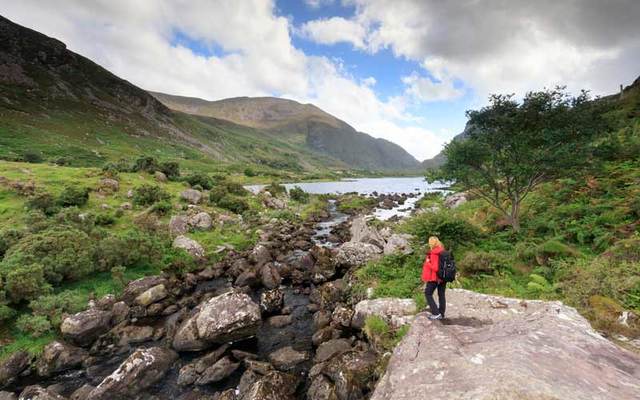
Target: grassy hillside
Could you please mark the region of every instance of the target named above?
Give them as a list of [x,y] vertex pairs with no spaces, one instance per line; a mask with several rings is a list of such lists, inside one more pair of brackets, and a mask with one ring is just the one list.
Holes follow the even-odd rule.
[[[429,236],[436,235],[454,252],[460,273],[456,286],[483,292],[532,299],[558,299],[574,306],[591,321],[594,327],[614,338],[640,338],[640,194],[640,79],[620,94],[599,100],[610,104],[606,116],[614,127],[611,134],[602,134],[596,140],[596,156],[590,169],[541,185],[524,203],[521,232],[514,234],[500,213],[481,199],[473,199],[455,209],[446,209],[440,196],[429,196],[420,201],[424,210],[435,206],[438,211],[426,211],[398,225],[394,229],[416,235],[413,255],[385,257],[382,261],[369,264],[358,272],[361,288],[374,287],[376,296],[412,296],[424,304],[419,273],[426,249],[425,244]],[[622,319],[624,310],[631,313],[627,320]]]
[[326,154],[320,153],[306,146],[304,137],[297,141],[262,130],[206,116],[194,116],[170,110],[145,91],[117,77],[93,62],[66,49],[63,43],[0,17],[0,58],[3,67],[0,79],[0,159],[18,161],[43,159],[61,165],[84,166],[100,166],[107,161],[116,161],[122,158],[131,159],[144,154],[151,154],[161,159],[180,161],[185,169],[239,173],[261,180],[335,177],[352,171],[362,174],[357,168]]

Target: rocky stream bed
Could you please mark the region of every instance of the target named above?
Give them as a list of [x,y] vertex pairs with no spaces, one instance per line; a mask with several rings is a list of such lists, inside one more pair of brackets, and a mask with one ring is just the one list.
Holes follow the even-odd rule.
[[[47,345],[42,355],[34,359],[25,352],[17,352],[0,364],[0,400],[23,399],[93,399],[180,399],[357,399],[369,397],[380,374],[380,356],[367,341],[361,330],[366,316],[372,313],[389,314],[383,305],[349,297],[350,272],[361,263],[389,252],[408,250],[407,238],[401,235],[369,231],[363,218],[351,218],[339,213],[332,204],[327,213],[317,221],[298,225],[274,220],[262,227],[258,244],[246,252],[228,251],[222,261],[182,276],[149,276],[129,283],[119,298],[109,295],[92,302],[87,310],[65,318],[61,326],[61,339]],[[199,256],[202,250],[175,231],[174,246],[183,247]],[[415,313],[415,303],[396,305],[400,317]],[[181,229],[181,221],[173,220],[173,228]]]

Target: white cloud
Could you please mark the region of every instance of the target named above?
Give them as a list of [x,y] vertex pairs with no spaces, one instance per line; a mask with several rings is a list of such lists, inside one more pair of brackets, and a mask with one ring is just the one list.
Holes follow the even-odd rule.
[[447,78],[447,79],[437,82],[427,77],[423,77],[415,72],[408,76],[402,77],[402,82],[407,86],[406,91],[407,94],[416,99],[425,102],[454,100],[464,95],[464,91],[455,87],[453,81]]
[[[275,5],[272,0],[219,1],[153,0],[99,0],[93,1],[75,0],[42,2],[37,0],[23,0],[19,2],[2,2],[2,14],[16,22],[62,40],[70,49],[90,58],[114,73],[146,89],[187,96],[194,96],[212,100],[238,96],[280,95],[304,102],[311,102],[351,124],[358,130],[398,143],[419,159],[435,155],[439,150],[442,140],[431,132],[417,126],[417,119],[406,111],[404,99],[398,98],[382,101],[373,90],[375,79],[358,80],[348,75],[337,61],[307,55],[293,46],[290,35],[293,29],[288,20],[275,14]],[[222,49],[222,54],[207,56],[199,54],[184,46],[171,42],[176,32],[210,46]]]
[[449,76],[462,80],[483,98],[489,93],[502,92],[522,94],[527,91],[563,84],[575,91],[584,88],[591,89],[600,94],[615,93],[619,84],[631,82],[638,74],[637,54],[640,47],[640,31],[637,26],[640,18],[640,2],[636,0],[613,0],[604,2],[597,0],[568,1],[544,0],[533,2],[528,0],[494,1],[387,0],[344,0],[347,4],[356,7],[356,13],[349,21],[360,25],[368,33],[363,42],[368,52],[374,52],[389,47],[397,57],[405,57],[423,64],[433,77],[446,71]]
[[312,8],[319,8],[322,6],[333,4],[336,0],[304,0],[305,3]]
[[340,17],[333,17],[331,18],[314,20],[303,24],[300,29],[300,34],[309,39],[321,44],[330,45],[343,42],[352,44],[355,48],[365,49],[364,39],[367,33],[363,25],[351,20]]

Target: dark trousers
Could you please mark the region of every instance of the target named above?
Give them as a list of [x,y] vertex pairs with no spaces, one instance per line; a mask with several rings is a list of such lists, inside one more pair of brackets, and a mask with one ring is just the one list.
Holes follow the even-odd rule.
[[[427,282],[425,290],[425,296],[428,304],[430,308],[430,312],[434,315],[440,314],[443,316],[445,315],[446,307],[445,291],[446,287],[446,282]],[[439,306],[437,306],[433,298],[433,294],[436,289],[438,294]]]

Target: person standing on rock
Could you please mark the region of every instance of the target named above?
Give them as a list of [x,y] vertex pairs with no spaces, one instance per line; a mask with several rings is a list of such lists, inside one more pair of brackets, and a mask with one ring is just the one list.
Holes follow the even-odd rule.
[[[430,249],[427,253],[426,258],[423,264],[422,277],[422,281],[426,283],[425,292],[425,296],[432,315],[428,317],[431,320],[440,320],[444,318],[446,307],[445,291],[446,287],[446,282],[438,278],[438,271],[441,253],[446,250],[438,237],[433,236],[427,241]],[[439,305],[436,304],[432,295],[437,288]]]

